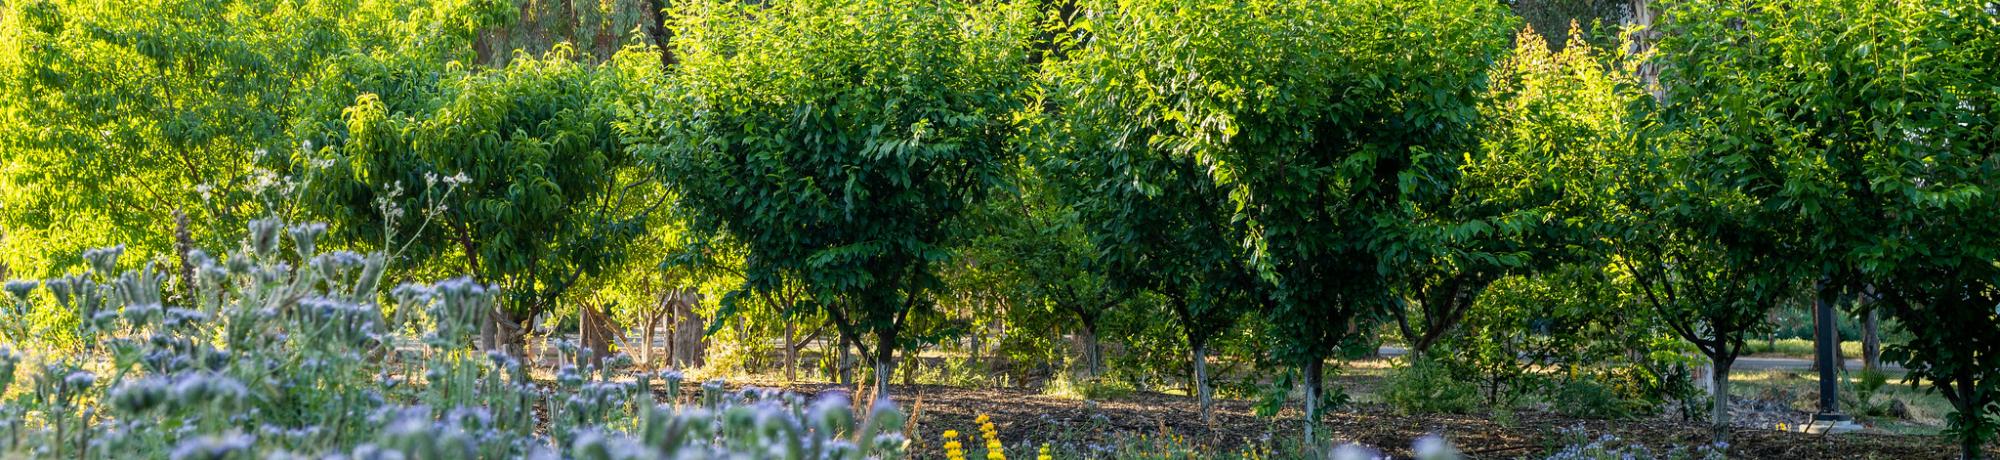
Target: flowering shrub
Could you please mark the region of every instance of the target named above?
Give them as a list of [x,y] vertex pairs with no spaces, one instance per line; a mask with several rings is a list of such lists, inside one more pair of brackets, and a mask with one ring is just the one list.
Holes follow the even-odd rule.
[[[625,375],[603,369],[564,367],[551,386],[530,381],[522,363],[504,354],[482,354],[469,349],[483,316],[495,308],[499,292],[465,278],[380,289],[387,256],[316,249],[326,226],[265,219],[249,224],[249,235],[238,252],[217,257],[193,250],[186,298],[168,302],[161,289],[168,277],[150,264],[118,273],[120,247],[89,251],[87,271],[43,282],[12,281],[5,284],[16,305],[35,301],[39,289],[79,320],[80,350],[60,356],[0,348],[0,394],[8,394],[20,363],[32,369],[17,397],[0,400],[0,457],[120,458],[138,455],[173,458],[525,458],[631,459],[666,458],[896,459],[903,457],[902,414],[892,403],[875,406],[860,422],[846,396],[834,392],[812,400],[793,393],[756,389],[728,391],[720,380],[703,384],[698,403],[679,405],[683,377],[677,372]],[[663,387],[670,404],[657,404],[654,389]]]

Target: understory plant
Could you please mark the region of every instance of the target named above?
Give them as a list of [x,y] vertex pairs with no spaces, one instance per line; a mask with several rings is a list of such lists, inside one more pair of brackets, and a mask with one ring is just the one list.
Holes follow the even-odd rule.
[[1469,413],[1480,406],[1480,389],[1476,383],[1456,378],[1444,364],[1429,359],[1417,358],[1404,365],[1392,369],[1386,380],[1385,399],[1401,413]]

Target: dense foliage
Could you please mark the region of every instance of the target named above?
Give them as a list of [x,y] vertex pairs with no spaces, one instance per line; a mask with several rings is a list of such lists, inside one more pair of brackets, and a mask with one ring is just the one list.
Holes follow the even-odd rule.
[[397,6],[374,2],[306,2],[274,0],[149,2],[138,4],[54,0],[0,4],[0,106],[1,180],[5,187],[0,224],[6,226],[3,262],[24,275],[52,276],[83,263],[75,256],[88,248],[125,243],[135,257],[166,261],[175,253],[176,214],[188,215],[183,232],[200,244],[215,245],[235,240],[245,222],[261,216],[298,191],[288,178],[266,171],[297,144],[289,134],[295,122],[314,110],[299,100],[329,64],[353,53],[380,53],[412,60],[439,60],[460,56],[479,26],[505,19],[507,11],[479,1],[449,6],[416,1]]
[[[558,47],[545,57],[519,57],[504,68],[487,71],[451,66],[420,73],[386,69],[357,56],[345,80],[367,82],[336,120],[315,149],[297,153],[297,162],[313,193],[303,198],[316,214],[343,223],[335,229],[353,239],[375,242],[418,263],[443,264],[501,289],[508,295],[493,321],[510,331],[553,309],[556,301],[587,275],[595,275],[624,261],[626,246],[646,230],[643,224],[666,199],[624,148],[613,125],[628,82],[657,71],[657,66],[634,54],[600,67],[574,62],[567,47]],[[415,92],[366,92],[376,85],[415,87]]]
[[[1993,58],[2000,53],[2000,18],[1993,5],[1974,2],[1858,2],[1827,10],[1827,2],[1795,1],[1739,10],[1736,2],[1675,2],[1667,10],[1660,52],[1667,95],[1661,115],[1673,130],[1673,151],[1686,154],[1682,184],[1710,196],[1699,201],[1723,212],[1692,215],[1686,223],[1743,238],[1748,250],[1730,249],[1727,264],[1742,267],[1753,257],[1773,271],[1801,270],[1818,283],[1814,295],[1822,301],[1879,290],[1886,306],[1917,338],[1903,349],[1913,378],[1928,382],[1952,400],[1957,412],[1951,423],[1971,457],[1996,431],[1994,340],[2000,333],[2000,246],[1996,246],[2000,207],[2000,147],[1994,125],[2000,75],[1993,71]],[[1747,292],[1736,292],[1728,300],[1757,301]],[[1779,287],[1768,281],[1752,290]]]
[[[733,2],[690,2],[674,10],[678,33],[671,50],[681,59],[673,83],[652,97],[652,107],[631,124],[635,152],[657,164],[698,224],[748,247],[743,289],[774,289],[793,276],[810,288],[808,300],[794,307],[826,311],[844,338],[875,360],[878,382],[886,386],[906,323],[934,311],[928,293],[939,284],[934,266],[950,257],[944,226],[1000,184],[1010,150],[1012,119],[1027,79],[1024,56],[1028,31],[1019,7],[941,2],[843,1],[746,5]],[[863,335],[873,335],[874,348],[862,344]]]
[[[1187,395],[1214,421],[1216,401],[1240,400],[1261,417],[1305,417],[1296,452],[1311,458],[1370,453],[1327,444],[1322,415],[1343,403],[1510,419],[1519,410],[1582,418],[1675,417],[1710,423],[1719,442],[1758,419],[1730,397],[1735,364],[1764,340],[1797,337],[1800,306],[1837,305],[1852,335],[1882,339],[1909,384],[1937,393],[1939,426],[1975,458],[2000,435],[2000,42],[2000,9],[1990,2],[1938,0],[1373,0],[757,1],[0,0],[0,313],[0,457],[236,457],[895,458],[907,453],[1006,455],[990,422],[944,449],[875,400],[895,383],[1017,388],[1096,401],[1144,391]],[[709,386],[681,395],[681,377],[779,372],[786,381],[852,384],[862,402]],[[1326,378],[1353,358],[1396,351],[1363,403]],[[1139,438],[1084,454],[1143,458],[1178,455],[1179,438]],[[1641,453],[1604,440],[1576,440],[1558,459]],[[1449,444],[1428,437],[1410,452],[1449,458]]]

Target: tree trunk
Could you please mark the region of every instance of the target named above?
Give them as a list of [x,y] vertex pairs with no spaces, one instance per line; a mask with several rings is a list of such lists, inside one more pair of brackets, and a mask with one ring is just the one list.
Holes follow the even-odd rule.
[[1206,361],[1207,356],[1206,343],[1201,343],[1193,346],[1193,366],[1196,394],[1199,405],[1201,418],[1205,425],[1213,425],[1212,410],[1212,393],[1208,381]]
[[527,333],[519,330],[518,322],[512,315],[496,309],[488,311],[482,324],[478,345],[481,351],[496,352],[515,357],[524,357],[519,341]]
[[1094,377],[1100,375],[1102,368],[1102,351],[1101,344],[1093,328],[1087,326],[1084,330],[1084,337],[1085,357],[1090,375]]
[[644,329],[640,332],[642,343],[639,348],[642,360],[649,371],[656,371],[660,368],[655,360],[654,345],[657,334],[656,330],[659,324],[660,317],[655,310],[646,314]]
[[1834,338],[1832,342],[1832,346],[1835,358],[1834,361],[1836,371],[1844,373],[1848,371],[1846,364],[1846,356],[1843,348],[1841,345],[1842,341],[1839,336],[1836,322]]
[[663,343],[662,357],[668,366],[678,369],[682,366],[677,358],[678,342],[680,326],[686,317],[681,314],[677,303],[667,305],[665,312],[667,327]]
[[1982,425],[1992,423],[1982,409],[1993,399],[1989,396],[1982,398],[1980,392],[1975,392],[1972,378],[1962,373],[1955,377],[1946,380],[1952,383],[1944,387],[1939,393],[1944,395],[1955,411],[1947,417],[1960,426],[1969,431],[1955,436],[1961,448],[1961,460],[1978,460],[1984,458],[1984,440],[1974,434]]
[[1862,357],[1864,370],[1871,371],[1880,371],[1880,356],[1881,346],[1879,332],[1879,313],[1872,308],[1865,314],[1862,331]]
[[596,357],[586,355],[595,355],[596,343],[588,314],[588,306],[580,303],[577,310],[579,352],[575,359],[574,365],[581,369],[587,369],[596,363]]
[[1729,408],[1730,400],[1728,383],[1731,363],[1723,360],[1713,360],[1714,366],[1712,377],[1714,389],[1712,415],[1713,441],[1718,443],[1727,442],[1731,430]]
[[[1781,306],[1767,310],[1767,323],[1773,325],[1779,325],[1780,321],[1779,311],[1785,307]],[[1765,331],[1765,336],[1767,344],[1766,349],[1774,352],[1776,350],[1775,341],[1775,332],[1778,327],[1774,327]]]
[[914,386],[916,383],[914,379],[920,372],[923,361],[920,352],[916,350],[907,351],[904,362],[912,368],[904,371],[903,372],[903,383],[907,386]]
[[854,344],[843,335],[840,341],[840,354],[838,362],[835,365],[839,375],[839,383],[842,385],[850,385],[854,384],[853,366],[853,361],[852,357]]
[[786,380],[788,384],[796,381],[797,367],[797,348],[795,344],[796,324],[791,321],[785,321],[784,342],[784,364],[786,372]]
[[499,350],[496,348],[497,324],[498,320],[495,316],[495,312],[489,311],[483,318],[481,322],[480,331],[477,341],[477,347],[482,351],[490,352]]
[[1319,422],[1319,402],[1321,396],[1323,365],[1323,357],[1315,357],[1306,363],[1303,370],[1305,393],[1305,433],[1307,442],[1317,444],[1316,429]]
[[890,395],[890,383],[895,371],[894,354],[897,334],[894,327],[877,332],[878,341],[874,356],[876,395],[877,399],[888,399]]
[[747,320],[741,315],[736,315],[734,319],[734,323],[732,329],[735,334],[735,340],[742,352],[742,366],[746,372],[753,372],[763,371],[769,357],[768,352],[755,344],[747,330]]
[[986,354],[991,344],[989,340],[992,334],[991,322],[976,325],[974,328],[973,337],[974,338],[973,347],[971,358],[973,366],[978,369],[989,369],[991,364],[986,358]]

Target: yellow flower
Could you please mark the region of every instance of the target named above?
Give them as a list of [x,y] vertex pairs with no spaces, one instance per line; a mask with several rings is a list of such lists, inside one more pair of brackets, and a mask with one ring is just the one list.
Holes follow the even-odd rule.
[[957,440],[958,434],[955,430],[947,430],[942,436],[947,440],[943,445],[947,459],[952,460],[964,460],[963,445]]
[[986,414],[982,413],[977,415],[975,419],[975,424],[988,424],[990,417]]
[[1052,460],[1052,457],[1050,453],[1050,448],[1049,444],[1045,443],[1038,450],[1037,460]]
[[996,438],[989,438],[986,443],[987,455],[987,460],[1005,460],[1004,452],[1004,448],[1000,441]]

